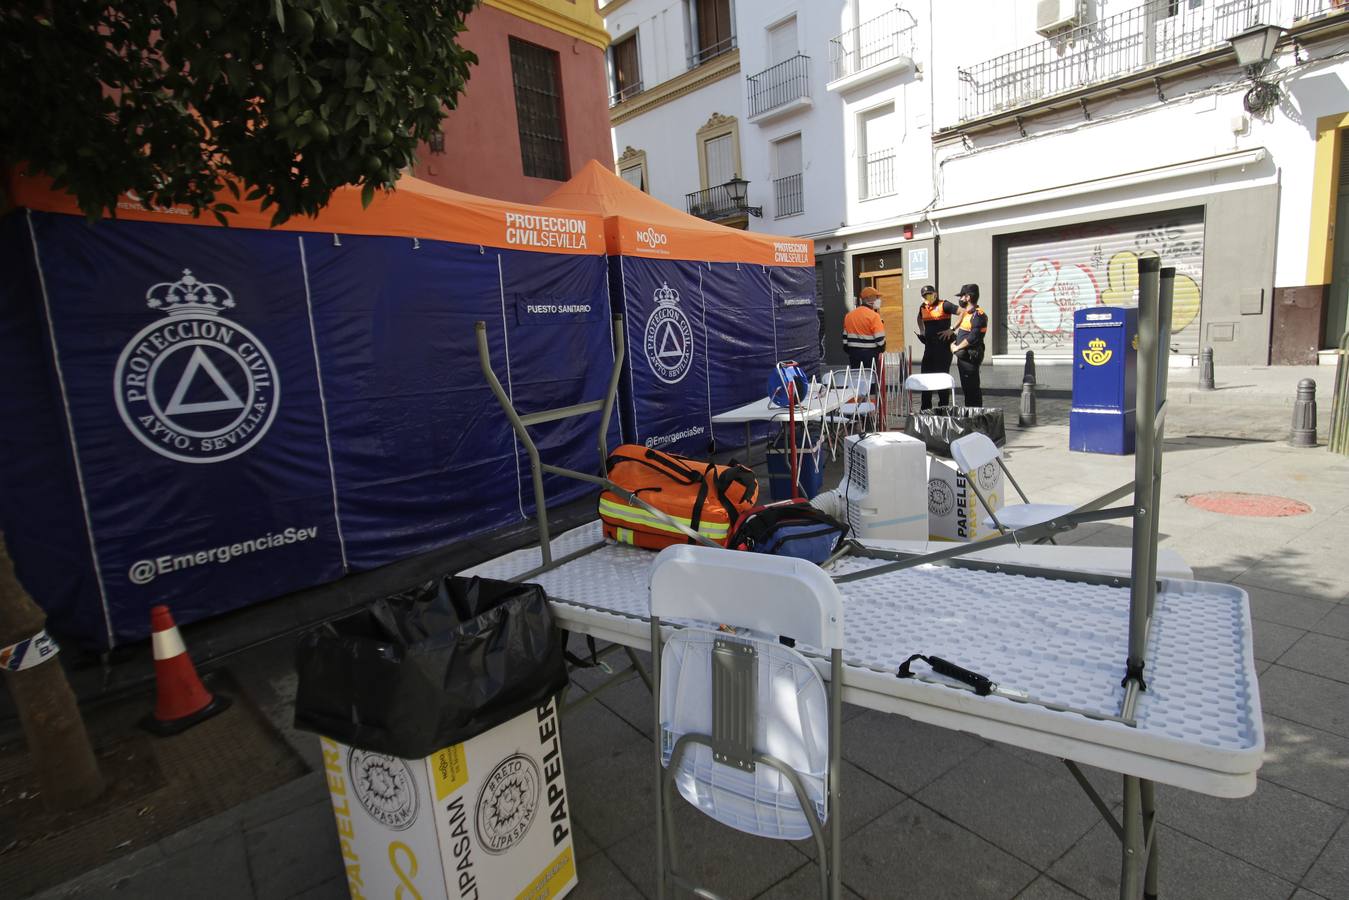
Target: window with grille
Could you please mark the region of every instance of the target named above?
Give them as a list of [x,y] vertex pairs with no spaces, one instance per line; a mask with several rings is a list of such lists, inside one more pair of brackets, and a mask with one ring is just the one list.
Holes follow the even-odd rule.
[[624,181],[641,190],[645,191],[647,187],[645,183],[643,164],[639,163],[634,165],[622,168],[620,174]]
[[564,181],[568,176],[567,154],[564,134],[558,53],[511,36],[509,41],[523,169],[525,175]]
[[612,71],[611,102],[617,103],[640,92],[643,88],[641,79],[637,37],[635,33],[612,44],[610,50]]

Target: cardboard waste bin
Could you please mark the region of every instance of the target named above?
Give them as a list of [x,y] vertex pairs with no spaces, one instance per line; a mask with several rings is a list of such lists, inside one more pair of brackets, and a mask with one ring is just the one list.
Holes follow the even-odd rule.
[[[929,539],[967,542],[985,539],[999,533],[992,525],[985,526],[984,519],[988,517],[988,510],[979,500],[954,462],[928,453],[927,458]],[[996,462],[984,466],[974,472],[979,490],[996,511],[1003,506],[1003,472]]]
[[578,883],[555,704],[551,700],[479,736],[415,760],[364,751],[321,736],[322,754],[350,895],[354,898],[525,898],[547,900],[564,896]]
[[453,576],[435,579],[379,601],[302,635],[297,652],[296,726],[318,733],[349,888],[352,898],[558,898],[577,884],[555,696],[567,683],[562,641],[541,586]]

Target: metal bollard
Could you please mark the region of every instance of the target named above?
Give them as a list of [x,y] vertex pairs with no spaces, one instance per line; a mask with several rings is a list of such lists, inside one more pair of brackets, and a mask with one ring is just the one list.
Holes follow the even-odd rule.
[[1023,373],[1023,384],[1027,382],[1033,384],[1037,383],[1035,363],[1033,350],[1027,350]]
[[1293,447],[1315,447],[1317,443],[1317,427],[1315,394],[1316,384],[1313,379],[1301,379],[1298,384],[1292,418],[1292,424],[1289,442]]
[[1202,391],[1210,391],[1215,390],[1213,351],[1212,346],[1207,346],[1202,349],[1200,356],[1199,382],[1198,389]]
[[1018,423],[1020,427],[1032,427],[1038,424],[1036,407],[1035,384],[1032,375],[1028,374],[1023,382],[1021,391]]

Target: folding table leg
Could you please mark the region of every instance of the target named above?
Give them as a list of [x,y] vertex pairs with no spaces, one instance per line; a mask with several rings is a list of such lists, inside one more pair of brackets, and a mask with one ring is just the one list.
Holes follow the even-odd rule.
[[1145,780],[1141,782],[1141,809],[1145,830],[1145,843],[1147,850],[1147,859],[1144,892],[1145,900],[1156,900],[1158,893],[1158,843],[1159,837],[1155,805],[1155,786],[1153,782]]
[[1123,780],[1123,806],[1122,815],[1123,837],[1121,844],[1120,900],[1139,900],[1144,887],[1145,851],[1144,818],[1142,810],[1142,798],[1141,779],[1135,776],[1124,775]]

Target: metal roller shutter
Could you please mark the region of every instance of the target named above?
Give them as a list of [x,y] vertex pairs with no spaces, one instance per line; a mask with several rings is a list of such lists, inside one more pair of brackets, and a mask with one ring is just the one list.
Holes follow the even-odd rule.
[[1200,317],[1204,248],[1204,228],[1202,207],[1139,217],[1070,225],[1006,238],[1001,256],[1001,291],[991,317],[1002,326],[997,346],[1010,355],[1033,349],[1037,355],[1071,355],[1073,314],[1077,308],[1093,305],[1134,306],[1137,302],[1137,260],[1142,256],[1160,256],[1165,265],[1176,267],[1171,346],[1180,354],[1197,355],[1200,339]]

